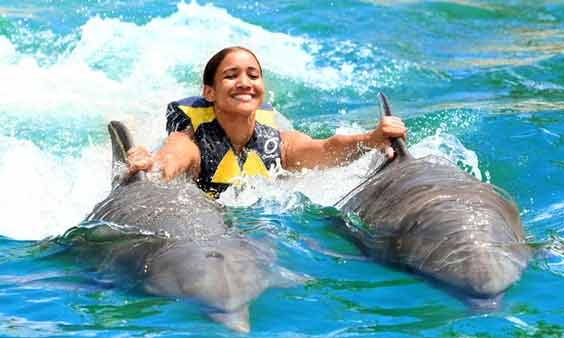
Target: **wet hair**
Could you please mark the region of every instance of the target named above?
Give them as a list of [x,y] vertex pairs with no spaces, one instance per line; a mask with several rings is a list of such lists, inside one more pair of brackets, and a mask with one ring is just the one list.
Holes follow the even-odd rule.
[[257,63],[259,67],[260,74],[262,75],[262,68],[259,61],[257,57],[253,52],[246,48],[238,46],[234,46],[232,47],[228,47],[221,50],[211,57],[207,63],[204,70],[203,77],[203,81],[204,85],[213,86],[214,82],[215,75],[219,66],[226,56],[232,52],[241,50],[246,52],[253,56]]

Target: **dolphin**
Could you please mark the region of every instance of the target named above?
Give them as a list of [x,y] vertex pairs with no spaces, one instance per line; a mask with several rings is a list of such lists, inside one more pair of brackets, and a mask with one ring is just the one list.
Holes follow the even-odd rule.
[[304,276],[299,276],[275,264],[276,256],[274,249],[263,241],[244,236],[224,222],[224,207],[208,197],[191,182],[167,183],[150,179],[149,174],[141,173],[131,177],[124,173],[127,151],[134,143],[125,125],[113,120],[108,126],[112,142],[113,168],[112,190],[107,198],[97,204],[81,225],[69,230],[62,236],[63,242],[77,250],[79,259],[95,260],[100,270],[123,272],[134,281],[139,281],[142,290],[154,295],[196,300],[212,319],[223,324],[233,330],[246,333],[250,331],[249,304],[269,287],[287,287],[306,280]]
[[[519,280],[531,256],[531,250],[526,241],[517,206],[505,192],[496,186],[484,183],[473,176],[461,170],[454,164],[443,158],[432,156],[416,159],[409,153],[403,140],[396,138],[391,140],[395,153],[394,158],[385,162],[379,167],[373,165],[367,179],[334,205],[344,213],[346,221],[341,230],[366,254],[380,262],[402,267],[427,277],[453,291],[481,309],[496,308],[504,291]],[[385,115],[391,115],[391,110],[385,95],[379,94]]]

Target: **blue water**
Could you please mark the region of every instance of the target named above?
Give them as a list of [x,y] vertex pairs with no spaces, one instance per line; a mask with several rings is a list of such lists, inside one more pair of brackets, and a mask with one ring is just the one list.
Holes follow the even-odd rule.
[[331,230],[336,217],[329,207],[360,181],[371,160],[367,156],[344,168],[295,174],[292,178],[259,183],[238,195],[227,192],[222,199],[239,225],[251,233],[269,234],[277,244],[280,265],[315,278],[315,282],[293,288],[269,290],[251,305],[252,337],[439,337],[560,337],[564,335],[564,85],[564,4],[560,1],[308,1],[286,0],[197,2],[74,0],[0,0],[0,273],[0,336],[240,336],[206,319],[192,303],[145,295],[118,284],[107,276],[75,262],[72,257],[43,242],[80,223],[91,208],[109,192],[111,164],[110,148],[105,126],[112,119],[127,121],[138,142],[156,149],[164,138],[164,111],[167,102],[201,92],[200,75],[209,56],[227,45],[244,45],[257,52],[265,70],[270,102],[291,121],[293,127],[316,137],[367,130],[375,125],[378,117],[376,93],[386,92],[396,113],[404,118],[410,129],[409,146],[415,155],[441,154],[481,179],[505,188],[519,206],[529,241],[539,251],[520,281],[507,292],[499,311],[489,314],[472,313],[460,300],[408,273],[372,263],[325,256],[313,243],[344,254],[359,254],[355,247]]

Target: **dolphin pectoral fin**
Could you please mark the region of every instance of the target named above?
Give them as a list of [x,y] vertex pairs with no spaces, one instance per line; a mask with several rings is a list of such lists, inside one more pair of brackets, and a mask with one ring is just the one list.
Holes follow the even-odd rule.
[[476,298],[468,296],[464,298],[464,302],[468,305],[473,313],[487,313],[495,311],[499,309],[504,295],[505,294],[501,293],[491,298]]
[[249,309],[247,304],[235,310],[227,312],[212,312],[208,313],[209,317],[213,320],[224,325],[230,329],[237,332],[246,333],[250,333]]
[[277,266],[270,277],[270,287],[286,288],[290,288],[298,286],[314,280],[314,278],[308,275],[304,274],[300,274],[289,270],[280,266]]
[[305,242],[314,250],[324,255],[335,258],[347,260],[364,261],[370,261],[371,259],[364,255],[343,254],[323,247],[316,241],[311,239],[306,239]]

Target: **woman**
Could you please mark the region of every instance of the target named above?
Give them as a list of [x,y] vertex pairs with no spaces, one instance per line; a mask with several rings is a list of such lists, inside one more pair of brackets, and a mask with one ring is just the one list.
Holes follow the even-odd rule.
[[268,175],[268,169],[274,165],[278,165],[287,170],[293,171],[305,168],[327,168],[343,164],[359,157],[365,149],[377,148],[383,150],[389,158],[394,156],[388,139],[392,137],[406,137],[407,129],[399,117],[383,117],[376,129],[366,133],[351,135],[336,135],[319,141],[297,131],[281,131],[257,121],[257,112],[264,101],[265,89],[261,65],[254,53],[244,47],[231,47],[222,50],[213,56],[206,65],[203,76],[204,86],[203,90],[204,102],[190,102],[186,105],[172,102],[167,113],[167,128],[170,135],[161,149],[153,156],[143,147],[132,148],[128,154],[130,174],[151,170],[156,163],[162,169],[163,179],[169,180],[184,172],[191,172],[202,189],[216,197],[232,183],[234,178],[243,174],[254,175]]

